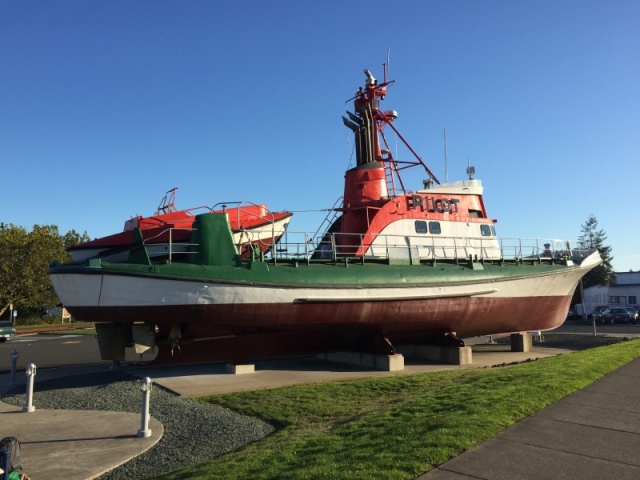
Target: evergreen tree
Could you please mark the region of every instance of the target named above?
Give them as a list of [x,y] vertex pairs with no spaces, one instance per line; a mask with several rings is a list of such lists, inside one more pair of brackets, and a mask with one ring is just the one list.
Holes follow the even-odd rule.
[[603,261],[601,264],[593,269],[583,277],[583,283],[585,289],[597,285],[608,285],[615,280],[615,274],[612,265],[613,256],[611,255],[612,247],[604,244],[607,238],[604,230],[598,228],[598,222],[595,216],[591,214],[581,228],[581,234],[577,241],[580,248],[590,249],[593,248],[597,249]]

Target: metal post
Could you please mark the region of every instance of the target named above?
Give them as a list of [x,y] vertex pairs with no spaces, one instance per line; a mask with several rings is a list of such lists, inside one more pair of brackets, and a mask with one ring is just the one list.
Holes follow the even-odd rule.
[[23,407],[23,412],[33,412],[36,408],[32,405],[33,397],[33,389],[36,372],[36,365],[32,363],[28,364],[26,371],[27,379],[26,404]]
[[9,475],[10,465],[10,450],[0,450],[0,480],[7,480]]
[[[586,318],[587,313],[586,312],[584,293],[583,280],[581,277],[579,285],[580,285],[580,295],[582,304],[583,314],[583,318]],[[592,317],[593,337],[597,336],[596,327],[596,320],[594,314]]]
[[10,354],[11,362],[11,369],[10,382],[9,380],[8,386],[15,386],[16,384],[16,379],[17,361],[19,354],[18,350],[13,349]]
[[146,438],[151,436],[152,432],[149,428],[149,424],[150,416],[149,411],[151,388],[152,390],[152,381],[149,377],[145,377],[142,381],[141,389],[142,393],[141,420],[141,429],[137,432],[137,436],[142,438]]

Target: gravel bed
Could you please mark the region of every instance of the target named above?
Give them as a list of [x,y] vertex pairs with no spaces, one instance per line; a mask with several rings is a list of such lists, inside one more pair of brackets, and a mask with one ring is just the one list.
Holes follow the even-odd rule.
[[[117,468],[99,477],[100,480],[139,479],[151,478],[160,474],[210,460],[222,454],[259,440],[273,432],[274,428],[261,420],[241,415],[222,407],[200,404],[190,398],[182,397],[154,384],[150,405],[150,414],[164,425],[164,434],[160,441],[148,451]],[[58,409],[61,404],[72,410],[96,410],[140,413],[141,397],[140,380],[124,372],[112,371],[100,373],[66,377],[40,382],[34,394],[34,403],[43,409]],[[4,403],[19,406],[24,402],[24,392],[10,391],[1,398]]]

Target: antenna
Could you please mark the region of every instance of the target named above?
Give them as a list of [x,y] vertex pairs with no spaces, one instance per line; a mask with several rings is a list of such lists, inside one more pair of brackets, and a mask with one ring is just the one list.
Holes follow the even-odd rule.
[[447,154],[447,145],[446,128],[444,128],[444,158],[445,178],[445,183],[449,182],[448,181],[448,175]]
[[390,48],[388,48],[387,53],[387,57],[386,62],[384,65],[384,76],[383,83],[385,83],[386,84],[388,80],[387,76],[390,64]]
[[469,180],[473,180],[472,175],[475,174],[475,167],[471,166],[469,156],[468,159],[468,166],[466,170],[467,175],[468,173],[469,179]]

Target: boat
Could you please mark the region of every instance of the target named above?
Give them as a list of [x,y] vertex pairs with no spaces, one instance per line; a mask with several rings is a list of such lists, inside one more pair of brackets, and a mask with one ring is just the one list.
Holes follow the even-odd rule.
[[267,253],[280,239],[287,227],[293,214],[286,211],[272,212],[263,204],[254,204],[250,202],[227,202],[210,207],[202,206],[179,210],[175,207],[176,187],[166,192],[154,215],[146,217],[137,215],[125,221],[123,230],[117,233],[72,246],[67,249],[75,262],[98,256],[109,262],[126,262],[133,240],[134,230],[140,229],[150,258],[159,259],[167,259],[170,253],[174,256],[185,252],[195,217],[199,213],[212,213],[227,212],[229,216],[230,226],[234,234],[234,240],[242,256],[246,256],[255,248]]
[[[574,250],[568,241],[542,238],[512,239],[497,236],[495,222],[485,209],[482,184],[470,166],[464,179],[442,184],[396,128],[397,112],[379,107],[393,84],[384,65],[381,83],[366,69],[365,82],[352,99],[354,107],[341,120],[353,133],[356,164],[346,171],[343,196],[315,233],[286,231],[277,247],[266,252],[257,248],[242,258],[229,211],[217,211],[195,216],[184,254],[153,260],[142,229],[136,226],[126,261],[110,262],[98,257],[62,264],[52,261],[48,272],[59,298],[76,319],[95,322],[103,359],[124,359],[124,348],[132,345],[138,353],[157,348],[154,363],[192,363],[206,361],[248,362],[261,358],[343,351],[393,355],[401,345],[430,344],[464,346],[464,338],[553,329],[564,323],[572,295],[581,277],[602,262],[597,250]],[[396,159],[390,146],[386,131],[391,130],[412,155],[405,159]],[[415,191],[406,188],[403,176],[410,168],[421,177],[421,184]]]

